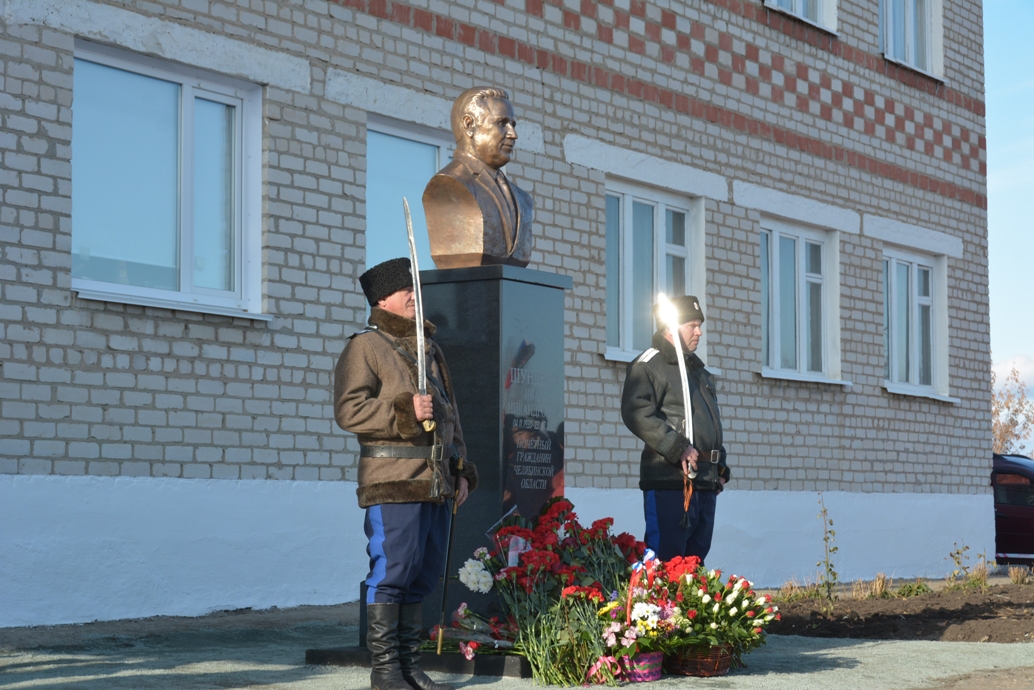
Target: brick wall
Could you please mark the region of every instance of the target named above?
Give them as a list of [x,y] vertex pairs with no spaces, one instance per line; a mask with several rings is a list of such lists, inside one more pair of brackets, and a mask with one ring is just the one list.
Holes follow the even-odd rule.
[[[354,479],[356,442],[333,425],[330,394],[333,361],[364,315],[364,302],[356,280],[364,265],[366,112],[324,96],[328,70],[336,69],[449,99],[474,83],[499,84],[511,91],[519,120],[542,127],[544,152],[519,151],[507,173],[536,196],[536,243],[531,268],[567,274],[575,281],[566,303],[568,483],[576,486],[635,487],[640,444],[624,430],[617,408],[625,364],[605,360],[604,174],[566,161],[562,138],[574,134],[839,207],[937,230],[963,241],[962,257],[948,259],[950,385],[958,405],[883,391],[882,243],[863,234],[841,234],[841,360],[850,388],[760,378],[759,212],[727,199],[706,201],[707,332],[710,364],[723,370],[719,385],[730,457],[740,488],[985,493],[990,430],[987,289],[986,149],[979,3],[944,0],[945,72],[943,83],[888,62],[879,54],[877,0],[840,1],[837,37],[762,7],[760,0],[711,0],[704,2],[490,0],[462,3],[363,0],[229,3],[205,0],[105,3],[78,0],[49,15],[23,10],[33,3],[11,2],[0,26],[2,188],[0,280],[0,473],[312,480]],[[68,7],[157,21],[159,26],[200,30],[308,62],[309,89],[269,85],[264,90],[263,295],[269,322],[82,300],[70,291],[73,35],[121,46],[119,24],[80,29]],[[167,57],[168,43],[143,37],[144,52]]]

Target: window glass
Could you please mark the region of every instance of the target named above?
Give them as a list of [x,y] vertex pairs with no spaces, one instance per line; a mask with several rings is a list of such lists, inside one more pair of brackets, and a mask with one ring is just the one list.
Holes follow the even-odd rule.
[[891,380],[891,365],[892,361],[891,352],[891,288],[889,262],[886,258],[883,262],[883,285],[884,289],[883,293],[884,301],[883,305],[884,311],[884,327],[885,379]]
[[685,230],[686,216],[683,212],[670,209],[666,209],[666,243],[684,247],[686,243]]
[[888,10],[890,14],[890,27],[891,27],[889,39],[893,56],[903,60],[907,59],[906,46],[906,0],[885,0],[888,4]]
[[995,501],[1000,504],[1024,506],[1034,506],[1034,489],[1029,478],[1022,475],[1010,473],[996,473],[995,478]]
[[439,170],[439,146],[368,129],[367,134],[366,219],[366,268],[371,267],[389,259],[410,256],[403,207],[403,196],[408,200],[414,229],[419,267],[422,271],[436,268],[431,258],[422,200],[423,191],[430,179]]
[[807,352],[808,370],[812,372],[821,372],[823,367],[822,348],[823,331],[822,316],[822,283],[808,282],[808,298],[807,310],[808,318],[807,337]]
[[918,293],[920,297],[930,297],[931,270],[927,268],[920,268],[918,271]]
[[235,109],[225,104],[199,98],[194,100],[194,175],[193,216],[194,282],[195,286],[217,290],[228,291],[234,289],[234,197],[234,143]]
[[894,287],[896,300],[895,309],[895,353],[897,365],[897,382],[909,383],[910,356],[911,326],[909,291],[910,279],[910,265],[897,262]]
[[763,366],[771,366],[770,343],[770,332],[771,328],[770,315],[770,302],[771,298],[770,281],[770,234],[762,231],[761,238],[760,256],[761,270],[761,308],[762,330],[762,356]]
[[607,344],[611,347],[620,347],[620,316],[622,287],[621,266],[621,198],[617,196],[608,194],[606,198],[606,267],[607,285],[606,289],[607,297]]
[[914,0],[913,31],[915,43],[914,56],[916,66],[924,70],[929,70],[929,56],[930,52],[929,43],[929,21],[927,0]]
[[633,349],[642,350],[650,347],[653,332],[654,276],[654,207],[635,200],[632,205],[632,293],[631,316],[633,331]]
[[919,326],[919,385],[932,385],[932,346],[931,323],[931,305],[919,305],[919,312],[920,321]]
[[72,200],[74,212],[72,243],[72,277],[118,284],[173,290],[179,290],[179,179],[180,85],[76,58],[74,78]]
[[780,329],[780,367],[786,369],[797,369],[797,341],[796,240],[783,236],[779,236],[779,307]]

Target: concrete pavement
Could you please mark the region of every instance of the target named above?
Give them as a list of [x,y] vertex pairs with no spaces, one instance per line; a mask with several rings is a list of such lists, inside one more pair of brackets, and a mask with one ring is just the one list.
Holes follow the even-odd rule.
[[[305,666],[305,649],[356,644],[358,635],[353,607],[308,607],[304,610],[192,619],[155,619],[149,622],[129,621],[45,628],[0,629],[0,689],[9,690],[28,688],[103,690],[148,689],[282,688],[292,690],[363,690],[369,687],[367,669]],[[653,690],[691,685],[702,688],[784,690],[955,688],[1034,688],[1034,644],[1008,644],[840,640],[770,635],[768,645],[746,657],[748,667],[714,679],[666,678],[649,686]],[[439,680],[448,680],[461,689],[530,690],[536,686],[529,680],[433,675]]]

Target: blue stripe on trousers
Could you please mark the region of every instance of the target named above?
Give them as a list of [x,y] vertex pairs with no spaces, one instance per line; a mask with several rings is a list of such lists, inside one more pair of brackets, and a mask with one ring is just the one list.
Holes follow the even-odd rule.
[[368,508],[364,527],[369,541],[367,551],[370,558],[370,570],[367,580],[367,603],[418,603],[432,591],[439,581],[444,565],[450,515],[448,504],[421,503],[402,503],[398,504],[382,504]]

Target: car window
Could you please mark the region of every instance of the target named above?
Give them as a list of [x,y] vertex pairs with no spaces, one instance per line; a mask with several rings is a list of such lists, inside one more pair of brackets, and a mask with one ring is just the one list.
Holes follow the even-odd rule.
[[1018,474],[1000,472],[995,475],[995,485],[994,490],[996,504],[1034,506],[1034,488],[1030,479],[1026,476]]

